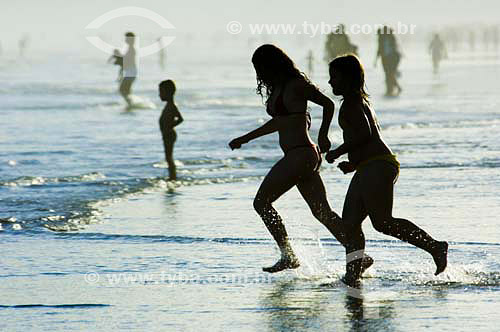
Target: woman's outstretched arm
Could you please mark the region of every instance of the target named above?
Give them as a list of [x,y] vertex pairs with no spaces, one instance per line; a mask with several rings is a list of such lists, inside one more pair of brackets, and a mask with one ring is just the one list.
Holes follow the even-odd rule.
[[244,144],[259,137],[267,135],[272,133],[278,131],[278,125],[276,119],[273,118],[260,127],[242,136],[232,140],[229,144],[230,148],[234,150],[240,148]]

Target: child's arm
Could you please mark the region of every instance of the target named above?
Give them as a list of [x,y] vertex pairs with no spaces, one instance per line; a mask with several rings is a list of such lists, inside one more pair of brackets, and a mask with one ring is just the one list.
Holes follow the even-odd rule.
[[339,163],[337,167],[345,174],[347,174],[355,171],[356,169],[356,165],[353,163],[349,161],[343,161]]
[[176,106],[174,106],[174,122],[173,127],[177,126],[178,125],[184,121],[184,120],[181,114],[178,110]]
[[117,79],[118,82],[122,81],[123,77],[123,68],[121,65],[120,68]]

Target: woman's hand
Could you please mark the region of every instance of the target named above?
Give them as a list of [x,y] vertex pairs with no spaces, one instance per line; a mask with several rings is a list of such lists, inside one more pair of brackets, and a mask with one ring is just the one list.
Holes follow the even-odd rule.
[[340,162],[337,167],[345,174],[353,172],[356,170],[356,165],[353,163],[346,161],[342,161],[344,162]]
[[326,154],[325,158],[328,163],[333,163],[336,159],[340,157],[340,153],[339,155],[336,148],[335,150],[330,151]]
[[328,137],[327,135],[318,137],[318,143],[321,153],[328,152],[331,147],[331,143]]
[[241,148],[242,145],[248,142],[241,137],[239,137],[237,138],[232,140],[229,144],[229,146],[232,150]]

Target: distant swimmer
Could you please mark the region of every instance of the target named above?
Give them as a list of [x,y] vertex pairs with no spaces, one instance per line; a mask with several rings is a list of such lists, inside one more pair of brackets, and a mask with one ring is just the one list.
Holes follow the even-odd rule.
[[159,55],[158,61],[159,59],[159,65],[162,70],[166,69],[165,68],[166,54],[165,48],[163,43],[163,39],[161,37],[157,39],[157,43],[158,43],[160,48],[158,52],[158,57]]
[[[254,53],[252,59],[257,78],[257,93],[266,99],[266,111],[272,118],[260,127],[240,137],[234,139],[229,143],[230,149],[239,149],[243,145],[262,136],[277,132],[279,136],[279,143],[284,155],[271,169],[262,182],[253,202],[254,207],[276,242],[281,252],[281,257],[273,266],[262,268],[266,272],[274,273],[287,269],[299,268],[300,263],[291,246],[282,218],[274,208],[273,203],[286,192],[296,186],[309,207],[314,217],[318,220],[345,246],[347,242],[342,226],[342,220],[330,207],[323,182],[320,175],[321,153],[328,150],[331,144],[327,134],[334,112],[334,105],[330,98],[321,93],[297,67],[284,51],[274,45],[266,44],[259,47]],[[311,117],[307,110],[308,100],[323,107],[323,117],[318,139],[319,147],[313,143],[308,131],[311,124]],[[365,256],[363,268],[368,268],[372,263],[372,258]]]
[[30,41],[30,39],[29,35],[26,34],[18,41],[19,55],[21,58],[24,57],[25,53]]
[[161,100],[166,102],[166,104],[159,119],[159,124],[162,136],[166,161],[168,165],[169,176],[169,180],[176,180],[176,168],[173,153],[174,145],[177,138],[176,130],[173,128],[183,122],[183,118],[174,102],[174,96],[176,89],[175,83],[171,80],[164,80],[159,85],[159,95]]
[[[444,271],[447,265],[447,257],[448,243],[437,241],[423,230],[408,220],[392,217],[394,183],[398,178],[400,164],[391,150],[382,139],[379,125],[374,112],[371,108],[365,88],[364,69],[357,57],[353,55],[347,55],[335,59],[329,64],[330,84],[335,95],[343,97],[343,102],[339,112],[338,122],[343,131],[344,143],[326,154],[326,159],[330,164],[347,152],[349,161],[342,161],[338,166],[345,174],[356,171],[352,178],[345,199],[342,216],[349,241],[347,247],[348,253],[362,252],[365,247],[365,239],[362,231],[361,224],[368,215],[375,230],[402,240],[422,249],[431,254],[436,265],[435,276]],[[359,279],[362,271],[362,259],[354,259],[347,263],[346,284],[355,285]]]
[[346,32],[346,28],[344,24],[339,24],[334,31],[330,33],[327,37],[325,44],[325,54],[324,59],[327,63],[336,57],[342,55],[350,53],[357,54],[358,48],[356,45],[352,44],[349,37]]
[[119,66],[119,71],[118,75],[117,80],[120,83],[123,78],[123,56],[118,49],[115,49],[113,55],[111,55],[107,62]]
[[135,34],[131,32],[127,32],[125,35],[125,40],[128,46],[127,50],[123,57],[123,77],[121,81],[119,89],[120,93],[130,107],[132,103],[130,97],[132,85],[136,78],[138,73],[137,66],[135,43]]
[[473,30],[469,30],[469,38],[468,43],[469,41],[469,47],[471,52],[474,52],[476,47],[476,38],[475,31]]
[[306,60],[307,60],[307,65],[309,77],[311,77],[313,76],[314,66],[314,58],[313,51],[311,50],[309,50]]
[[383,68],[385,74],[386,88],[386,96],[393,96],[398,95],[403,91],[398,81],[399,72],[398,68],[401,58],[401,54],[392,28],[385,26],[377,31],[378,39],[378,48],[374,64],[376,67],[378,57],[381,57]]
[[491,36],[493,45],[493,49],[496,51],[498,51],[499,39],[499,33],[500,27],[498,26],[492,26],[491,29]]
[[447,51],[445,45],[443,41],[440,37],[439,34],[436,33],[433,38],[429,46],[429,51],[432,57],[433,67],[433,69],[434,73],[438,73],[440,63],[442,60],[447,58]]

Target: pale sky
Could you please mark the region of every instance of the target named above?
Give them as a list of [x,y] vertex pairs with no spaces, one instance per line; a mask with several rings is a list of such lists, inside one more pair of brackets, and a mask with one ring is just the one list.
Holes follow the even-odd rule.
[[[485,24],[490,23],[499,23],[500,3],[495,0],[468,1],[462,0],[422,0],[418,1],[378,0],[351,1],[341,0],[296,1],[268,0],[243,1],[229,0],[208,1],[204,0],[161,1],[155,0],[132,1],[126,0],[91,0],[87,1],[41,0],[18,0],[14,1],[0,0],[0,26],[1,30],[0,41],[5,44],[19,39],[24,33],[28,33],[36,39],[40,36],[53,40],[66,40],[86,33],[84,27],[95,18],[110,10],[126,6],[136,6],[149,9],[163,16],[176,27],[175,33],[179,35],[190,33],[196,36],[218,32],[224,33],[228,22],[236,20],[243,24],[256,23],[292,23],[299,24],[305,21],[315,23],[324,22],[354,24],[390,23],[400,21],[404,23],[432,27],[450,24],[469,23]],[[127,19],[131,29],[135,31],[143,29],[149,31],[157,28],[145,19]],[[104,33],[112,33],[123,30],[123,21],[117,21],[104,26]]]

